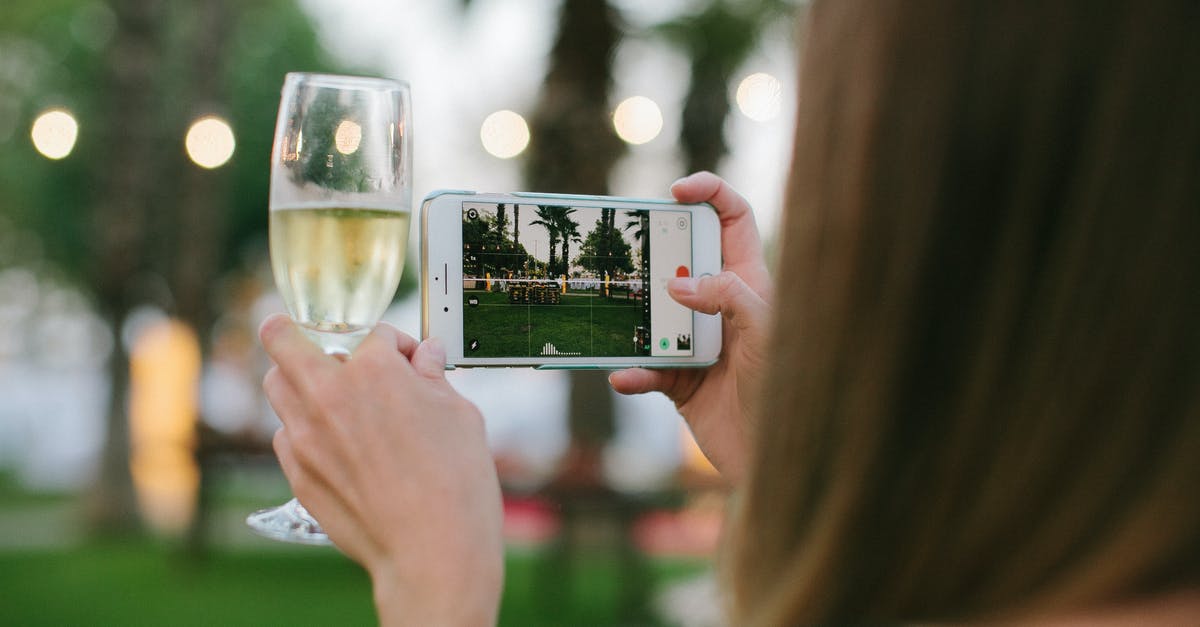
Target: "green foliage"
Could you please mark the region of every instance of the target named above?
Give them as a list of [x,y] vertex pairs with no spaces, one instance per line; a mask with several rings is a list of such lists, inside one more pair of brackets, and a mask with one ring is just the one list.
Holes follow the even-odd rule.
[[[0,11],[0,224],[7,223],[8,235],[21,241],[7,241],[0,248],[0,267],[20,265],[46,271],[45,262],[70,269],[82,266],[89,233],[85,223],[79,220],[80,207],[87,202],[88,166],[78,157],[93,148],[98,139],[83,117],[95,109],[95,92],[74,87],[98,72],[99,63],[93,51],[72,35],[72,23],[84,3],[77,0],[57,0],[42,2],[9,0]],[[50,161],[37,153],[29,138],[29,129],[35,117],[47,107],[66,107],[79,119],[81,127],[74,154],[62,161]]]
[[547,232],[549,243],[549,255],[547,265],[548,270],[552,273],[558,272],[558,265],[556,261],[557,246],[559,235],[559,218],[557,214],[561,207],[545,206],[539,206],[534,211],[540,218],[531,222],[532,225],[537,225],[543,227]]
[[477,218],[473,219],[463,216],[464,271],[467,276],[483,277],[486,272],[495,278],[511,272],[517,275],[527,275],[542,266],[526,250],[523,245],[514,242],[508,237],[507,232],[500,224],[498,217],[491,216],[488,212],[479,212]]
[[[264,0],[252,3],[226,2],[231,24],[221,51],[222,67],[196,67],[190,43],[197,36],[193,3],[168,3],[162,10],[161,73],[155,84],[145,86],[159,103],[154,117],[138,128],[109,128],[104,123],[102,110],[109,91],[101,76],[107,45],[80,33],[97,4],[86,0],[6,0],[0,21],[0,100],[15,102],[15,131],[7,137],[0,133],[0,222],[36,236],[46,262],[85,289],[94,233],[88,214],[98,201],[94,181],[125,173],[104,171],[105,146],[136,133],[151,133],[164,147],[167,163],[147,163],[158,172],[162,217],[173,213],[183,177],[192,168],[181,146],[190,120],[203,113],[218,113],[230,122],[238,142],[234,158],[219,170],[206,173],[219,195],[206,199],[217,223],[225,225],[218,257],[222,273],[246,262],[247,256],[265,251],[270,150],[283,75],[290,71],[346,71],[333,64],[319,45],[309,18],[291,0]],[[61,161],[49,161],[36,153],[28,139],[28,128],[36,114],[46,106],[67,106],[80,122],[80,134],[73,153]],[[191,96],[195,82],[215,80],[221,102],[197,102]],[[149,221],[151,239],[164,236],[155,230],[168,221],[165,217]],[[29,259],[11,259],[0,251],[0,265],[29,264]],[[0,128],[8,105],[0,102]]]
[[579,256],[575,259],[575,263],[596,276],[611,275],[618,272],[633,272],[632,248],[614,225],[613,209],[605,209],[593,228],[582,243]]
[[580,242],[579,223],[570,217],[578,210],[565,206],[538,206],[536,210],[539,219],[530,223],[546,228],[549,239],[549,259],[548,264],[551,274],[556,276],[569,274],[570,242]]
[[[230,121],[238,138],[238,152],[230,163],[232,180],[226,204],[227,217],[226,269],[245,260],[246,251],[265,250],[271,147],[280,92],[285,74],[292,71],[335,72],[346,70],[335,65],[319,46],[310,19],[288,0],[269,0],[260,2],[230,5],[238,8],[238,18],[230,42],[229,59],[224,78]],[[415,273],[405,272],[401,292],[415,288]]]

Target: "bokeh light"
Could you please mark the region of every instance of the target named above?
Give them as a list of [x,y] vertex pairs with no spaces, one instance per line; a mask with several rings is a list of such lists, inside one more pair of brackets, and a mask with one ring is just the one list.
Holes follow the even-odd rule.
[[191,160],[200,167],[208,169],[213,169],[224,165],[233,156],[236,146],[236,141],[231,127],[226,121],[216,116],[203,116],[193,123],[186,134],[185,143],[186,152]]
[[36,150],[48,159],[57,160],[64,158],[71,153],[78,137],[78,124],[74,117],[68,111],[61,109],[52,109],[44,112],[37,117],[32,125],[30,135]]
[[780,114],[782,85],[779,80],[770,74],[760,72],[751,74],[740,82],[736,92],[736,102],[741,113],[753,120],[761,122],[770,121]]
[[130,358],[130,469],[143,515],[152,526],[162,531],[178,534],[186,529],[194,513],[199,482],[199,471],[195,457],[198,394],[202,366],[199,340],[191,327],[177,320],[162,319],[143,330],[133,342]]
[[343,120],[338,126],[335,132],[335,147],[338,152],[344,155],[350,155],[356,152],[359,148],[362,138],[362,127],[357,123],[350,120]]
[[630,144],[637,145],[644,144],[654,139],[660,134],[663,124],[663,118],[659,106],[652,100],[643,96],[633,96],[622,101],[617,107],[613,115],[613,125],[619,137],[624,141]]
[[480,136],[484,149],[493,156],[504,159],[512,158],[523,152],[528,145],[530,138],[529,128],[524,118],[515,112],[508,110],[501,110],[488,115],[481,127]]

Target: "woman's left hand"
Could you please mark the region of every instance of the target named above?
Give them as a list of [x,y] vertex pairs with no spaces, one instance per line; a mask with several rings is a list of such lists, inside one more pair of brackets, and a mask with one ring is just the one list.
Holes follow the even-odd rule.
[[339,548],[366,568],[372,579],[380,621],[384,624],[480,625],[494,623],[503,581],[502,512],[498,481],[479,411],[451,387],[444,377],[445,350],[436,338],[419,343],[386,324],[378,324],[347,361],[327,355],[305,337],[288,316],[275,315],[263,322],[259,336],[275,364],[263,380],[267,396],[284,425],[275,435],[274,448],[296,497],[311,512]]

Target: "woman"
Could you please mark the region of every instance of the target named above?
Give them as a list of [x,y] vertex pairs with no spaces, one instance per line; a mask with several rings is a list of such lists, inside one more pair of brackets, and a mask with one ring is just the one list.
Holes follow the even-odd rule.
[[[712,279],[674,281],[671,296],[700,311],[723,313],[727,334],[722,360],[707,371],[613,373],[610,382],[622,393],[662,390],[674,399],[705,451],[739,489],[722,560],[732,625],[928,621],[1200,624],[1200,198],[1200,5],[1190,1],[965,3],[958,0],[893,1],[817,0],[808,11],[796,138],[780,267],[772,298],[752,215],[743,200],[711,174],[693,175],[672,187],[681,202],[710,201],[721,212],[726,272]],[[345,364],[322,355],[283,317],[264,323],[263,342],[278,364],[263,383],[284,424],[275,446],[296,494],[317,516],[340,547],[370,571],[383,623],[482,624],[494,620],[502,578],[499,492],[477,412],[444,382],[442,349],[380,326]]]

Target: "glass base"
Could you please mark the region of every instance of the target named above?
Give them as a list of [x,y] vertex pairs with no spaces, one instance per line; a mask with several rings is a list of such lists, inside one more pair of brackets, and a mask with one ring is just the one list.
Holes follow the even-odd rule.
[[348,357],[353,351],[371,331],[371,327],[356,327],[346,331],[328,331],[316,329],[306,325],[301,325],[302,331],[316,344],[323,349],[326,354],[344,357]]
[[260,510],[247,517],[246,524],[259,535],[278,541],[312,545],[332,545],[331,541],[321,528],[319,524],[295,498],[284,504],[273,508]]

